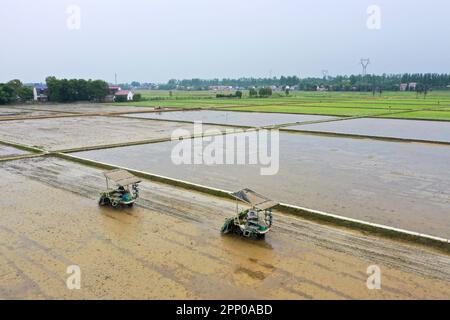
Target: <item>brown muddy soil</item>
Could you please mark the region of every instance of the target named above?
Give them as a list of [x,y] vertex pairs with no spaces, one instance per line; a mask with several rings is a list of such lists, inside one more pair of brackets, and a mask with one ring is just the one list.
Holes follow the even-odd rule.
[[[110,144],[131,142],[136,141],[170,138],[173,131],[177,129],[185,129],[192,132],[194,129],[192,124],[161,121],[154,121],[134,119],[119,117],[92,116],[90,117],[79,117],[59,118],[32,120],[19,120],[2,122],[0,126],[0,139],[7,141],[45,149],[53,151],[57,150],[96,146]],[[207,126],[203,126],[205,130],[213,128],[224,130],[224,127],[216,126]]]
[[[142,197],[137,207],[121,211],[97,207],[97,195],[104,187],[104,179],[100,170],[53,158],[38,158],[0,163],[2,204],[0,211],[2,222],[0,226],[0,298],[38,299],[67,298],[140,299],[144,298],[169,299],[257,299],[261,298],[284,299],[417,299],[450,298],[450,257],[422,248],[325,226],[275,212],[275,227],[265,241],[249,241],[231,236],[220,236],[219,231],[224,219],[234,213],[235,202],[144,180],[142,186]],[[66,267],[77,264],[82,269],[81,290],[71,291],[66,288]],[[382,289],[373,291],[366,288],[367,267],[374,264],[380,266],[382,273]]]

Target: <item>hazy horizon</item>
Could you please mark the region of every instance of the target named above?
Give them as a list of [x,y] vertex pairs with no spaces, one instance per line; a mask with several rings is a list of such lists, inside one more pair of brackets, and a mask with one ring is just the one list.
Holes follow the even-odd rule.
[[[450,44],[445,40],[450,32],[450,23],[446,21],[450,8],[450,2],[443,0],[429,0],[425,6],[422,1],[354,0],[333,1],[329,0],[281,0],[242,1],[232,0],[225,2],[202,0],[183,1],[95,0],[50,1],[3,0],[0,16],[0,29],[3,45],[0,51],[0,83],[17,78],[25,82],[42,82],[51,75],[61,78],[94,78],[113,82],[115,72],[120,83],[135,81],[146,82],[165,82],[170,79],[264,77],[287,75],[296,75],[300,77],[321,76],[324,69],[328,70],[330,75],[361,73],[360,58],[371,58],[368,73],[380,74],[415,73],[425,72],[450,73]],[[380,9],[379,29],[369,29],[366,22],[374,16],[366,11],[373,4]],[[80,19],[73,20],[77,13],[73,8],[80,9]]]

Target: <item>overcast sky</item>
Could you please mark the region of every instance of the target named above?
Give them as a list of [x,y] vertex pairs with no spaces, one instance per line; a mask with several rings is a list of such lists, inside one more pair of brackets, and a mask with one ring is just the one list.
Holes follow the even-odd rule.
[[[261,77],[285,75],[320,76],[323,69],[328,69],[330,75],[360,73],[359,59],[363,57],[371,57],[370,73],[433,72],[450,72],[450,1],[446,0],[239,0],[74,0],[2,0],[0,11],[0,83],[17,77],[25,82],[41,82],[49,75],[71,78],[98,78],[113,82],[116,71],[120,82],[138,81],[161,82],[173,78],[214,78],[250,76]],[[377,27],[376,15],[366,13],[368,7],[375,4],[381,9],[381,29],[368,29],[367,20],[372,28]],[[66,13],[70,5],[75,5],[81,9],[79,29],[76,10]]]

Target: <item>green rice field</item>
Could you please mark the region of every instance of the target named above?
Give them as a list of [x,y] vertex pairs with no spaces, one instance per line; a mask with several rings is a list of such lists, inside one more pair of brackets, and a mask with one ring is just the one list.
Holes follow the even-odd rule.
[[151,107],[171,107],[191,109],[196,108],[214,108],[232,111],[265,112],[346,116],[356,117],[360,116],[383,117],[405,119],[450,120],[450,91],[434,91],[429,93],[426,98],[413,92],[388,92],[375,96],[371,93],[347,92],[343,93],[337,92],[293,92],[290,96],[286,96],[282,93],[275,92],[271,98],[249,98],[245,91],[243,99],[216,99],[217,92],[209,91],[173,91],[172,95],[167,91],[156,91],[140,91],[145,101],[138,102],[120,103],[120,105],[127,105]]

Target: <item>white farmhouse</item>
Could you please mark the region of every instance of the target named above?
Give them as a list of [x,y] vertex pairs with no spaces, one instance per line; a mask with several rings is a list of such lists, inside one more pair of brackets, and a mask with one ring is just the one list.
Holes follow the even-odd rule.
[[122,96],[126,96],[126,101],[133,101],[134,96],[133,92],[126,90],[120,90],[115,93],[115,97]]

